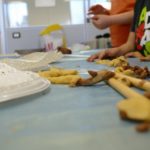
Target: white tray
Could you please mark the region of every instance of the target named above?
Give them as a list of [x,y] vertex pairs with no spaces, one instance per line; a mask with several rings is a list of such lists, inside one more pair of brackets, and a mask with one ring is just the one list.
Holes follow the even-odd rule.
[[37,78],[35,79],[30,82],[28,82],[16,85],[17,86],[11,86],[8,88],[6,88],[0,91],[0,103],[2,102],[9,101],[14,99],[19,98],[30,95],[41,92],[45,90],[50,86],[50,82],[48,80],[41,78]]
[[64,57],[71,58],[71,57],[78,58],[86,58],[90,57],[90,55],[86,55],[76,54],[64,54]]
[[49,64],[57,61],[61,59],[62,57],[63,59],[63,54],[59,52],[53,51],[49,52],[38,52],[26,55],[17,59],[4,59],[0,60],[0,62],[5,63],[10,66],[20,70],[24,70],[25,72],[25,70],[32,71],[36,70],[40,69],[39,70],[43,67],[47,67],[48,65]]

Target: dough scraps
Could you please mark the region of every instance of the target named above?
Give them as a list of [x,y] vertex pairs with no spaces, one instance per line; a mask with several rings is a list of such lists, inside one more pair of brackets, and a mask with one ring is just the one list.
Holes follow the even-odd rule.
[[128,61],[127,60],[124,56],[119,56],[121,57],[118,57],[112,60],[105,59],[96,61],[97,64],[103,64],[111,67],[124,66],[128,65]]

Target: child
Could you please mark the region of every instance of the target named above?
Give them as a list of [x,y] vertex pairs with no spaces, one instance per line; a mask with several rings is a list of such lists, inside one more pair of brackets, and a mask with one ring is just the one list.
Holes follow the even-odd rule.
[[[102,51],[88,58],[88,61],[93,61],[96,59],[101,59],[108,58],[117,57],[122,55],[130,57],[131,56],[137,57],[142,60],[148,60],[150,57],[150,56],[147,55],[150,55],[150,0],[137,0],[136,3],[134,11],[134,15],[133,24],[127,42],[119,47],[113,48],[107,49],[109,50]],[[123,34],[122,36],[124,36]]]
[[110,28],[111,41],[112,47],[117,47],[121,45],[127,41],[129,34],[133,17],[133,10],[135,2],[135,0],[111,0],[111,9],[109,10],[106,9],[100,5],[95,5],[89,8],[89,14],[95,15],[92,17],[91,18],[93,25],[99,29],[104,29],[108,27]]

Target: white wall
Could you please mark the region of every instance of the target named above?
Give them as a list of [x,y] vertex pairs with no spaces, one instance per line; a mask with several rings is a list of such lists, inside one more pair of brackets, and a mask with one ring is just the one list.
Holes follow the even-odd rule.
[[[7,33],[6,31],[7,37],[7,49],[6,53],[11,53],[15,51],[15,50],[26,49],[37,49],[41,48],[40,40],[40,36],[39,34],[42,29],[46,27],[47,26],[36,26],[38,27],[34,27],[18,28],[8,28]],[[88,30],[90,31],[88,36],[89,36],[88,40],[85,36],[85,32],[84,27],[83,25],[70,25],[72,26],[66,25],[68,26],[64,26],[64,30],[66,37],[68,46],[70,46],[74,44],[75,43],[80,43],[92,40],[95,38],[95,35],[102,34],[105,32],[108,32],[108,30],[104,30],[101,32],[93,27],[92,30]],[[12,34],[15,32],[20,32],[21,34],[21,38],[17,39],[13,39],[12,36]]]
[[2,53],[2,38],[1,40],[2,36],[1,37],[2,33],[1,35],[2,27],[2,0],[0,0],[0,53]]
[[64,0],[56,0],[56,6],[54,7],[35,7],[35,5],[34,0],[30,0],[28,1],[29,11],[29,25],[33,26],[36,25],[47,25],[55,23],[67,24],[70,19],[70,14],[69,9],[70,7],[68,2],[64,2]]
[[[29,11],[29,22],[30,26],[29,27],[15,28],[6,28],[6,32],[5,37],[6,43],[5,47],[6,53],[11,53],[15,51],[15,50],[26,49],[37,49],[41,48],[40,42],[40,38],[39,34],[41,30],[45,28],[46,26],[54,23],[67,22],[68,22],[69,19],[70,21],[69,8],[68,2],[64,2],[64,0],[56,0],[56,7],[46,8],[36,8],[34,4],[34,0],[22,0],[24,1],[28,1]],[[108,30],[97,30],[94,26],[90,24],[85,24],[87,25],[64,25],[64,30],[66,35],[68,46],[70,46],[75,43],[80,43],[94,40],[95,36],[101,34],[105,33],[103,32],[108,32]],[[21,36],[20,38],[16,39],[13,38],[12,35],[15,32],[20,32]],[[8,1],[15,1],[13,0],[5,0]]]

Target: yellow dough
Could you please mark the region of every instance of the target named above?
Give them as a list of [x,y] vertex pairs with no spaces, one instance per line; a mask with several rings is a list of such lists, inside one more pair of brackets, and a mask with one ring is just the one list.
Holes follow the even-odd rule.
[[79,74],[78,76],[78,71],[71,69],[66,69],[58,68],[52,67],[54,68],[51,68],[47,71],[41,71],[37,73],[42,77],[46,78],[50,81],[51,81],[52,84],[67,84],[72,85],[76,83],[80,78]]
[[50,68],[50,70],[46,71],[40,71],[38,74],[43,77],[47,77],[45,78],[50,77],[56,77],[60,76],[73,75],[77,75],[78,73],[78,71],[69,69],[55,68]]
[[65,76],[53,77],[49,77],[47,78],[51,83],[56,84],[65,84],[74,85],[80,78],[80,76],[78,75],[67,75]]
[[120,101],[117,105],[118,108],[120,112],[123,112],[126,116],[127,119],[129,119],[141,121],[150,121],[150,101],[146,99],[139,99],[137,96],[137,98],[125,100]]
[[109,60],[108,59],[100,60],[96,61],[97,64],[102,64],[113,67],[121,66],[125,66],[129,64],[128,63],[125,57],[124,56],[120,56],[120,57],[115,58],[117,59]]
[[115,70],[116,73],[122,73],[129,76],[135,76],[135,75],[134,71],[130,69],[124,70],[123,67],[116,67]]

